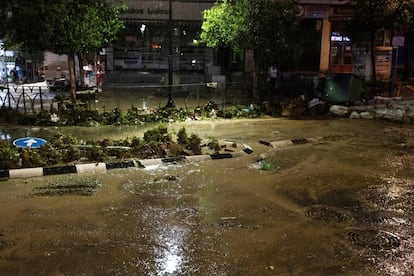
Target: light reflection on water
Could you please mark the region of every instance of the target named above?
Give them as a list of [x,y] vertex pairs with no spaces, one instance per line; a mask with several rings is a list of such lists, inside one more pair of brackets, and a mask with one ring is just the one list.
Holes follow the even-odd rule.
[[49,133],[55,131],[49,128],[29,127],[9,127],[7,128],[2,128],[0,131],[0,140],[7,140],[9,141],[24,137],[45,136]]
[[165,228],[161,229],[161,232],[157,239],[161,243],[162,243],[155,255],[157,256],[156,263],[159,264],[160,270],[160,275],[171,274],[175,273],[180,271],[182,262],[182,253],[183,255],[182,249],[186,241],[185,238],[187,233],[186,229],[179,227],[175,225],[169,225],[167,224]]

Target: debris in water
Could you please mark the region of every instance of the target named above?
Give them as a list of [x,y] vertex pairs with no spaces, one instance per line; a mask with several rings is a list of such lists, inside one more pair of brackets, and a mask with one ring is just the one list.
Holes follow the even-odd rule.
[[272,168],[272,164],[268,162],[264,161],[262,161],[261,160],[260,165],[261,163],[260,170],[271,170]]

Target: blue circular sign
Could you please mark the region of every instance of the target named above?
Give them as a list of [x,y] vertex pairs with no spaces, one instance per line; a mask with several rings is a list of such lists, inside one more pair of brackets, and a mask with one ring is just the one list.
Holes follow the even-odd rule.
[[41,138],[31,137],[26,137],[24,138],[20,138],[13,141],[13,145],[14,145],[19,148],[38,148],[45,144],[46,144],[46,142],[45,140]]

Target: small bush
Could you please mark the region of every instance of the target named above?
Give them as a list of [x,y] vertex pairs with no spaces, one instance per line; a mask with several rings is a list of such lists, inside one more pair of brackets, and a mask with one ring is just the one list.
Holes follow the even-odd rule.
[[160,143],[167,143],[171,141],[171,136],[168,132],[167,127],[163,126],[159,126],[156,128],[152,129],[145,132],[144,135],[143,139],[145,143],[149,143],[153,142]]
[[192,151],[193,153],[197,155],[197,154],[201,154],[201,138],[198,136],[194,134],[192,134],[189,139],[188,149]]
[[19,152],[16,147],[15,147],[10,143],[6,141],[2,140],[0,140],[0,170],[6,170],[12,168],[17,168],[18,166],[19,161],[20,157],[19,156]]
[[180,145],[186,145],[184,146],[188,145],[189,139],[186,132],[186,130],[184,127],[180,129],[177,134],[177,143]]

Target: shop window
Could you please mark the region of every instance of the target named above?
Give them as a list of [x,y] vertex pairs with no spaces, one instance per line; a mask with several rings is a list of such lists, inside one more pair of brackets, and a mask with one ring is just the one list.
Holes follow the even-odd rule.
[[331,39],[330,59],[330,63],[336,65],[352,65],[352,46],[349,37],[345,36],[338,32],[332,32]]
[[205,47],[198,44],[197,40],[201,22],[186,22],[174,21],[173,33],[169,33],[168,21],[138,21],[136,22],[127,22],[126,26],[118,41],[114,45],[114,67],[119,70],[125,69],[144,70],[168,70],[169,42],[170,35],[172,39],[173,55],[173,64],[174,70],[203,70],[205,62]]

